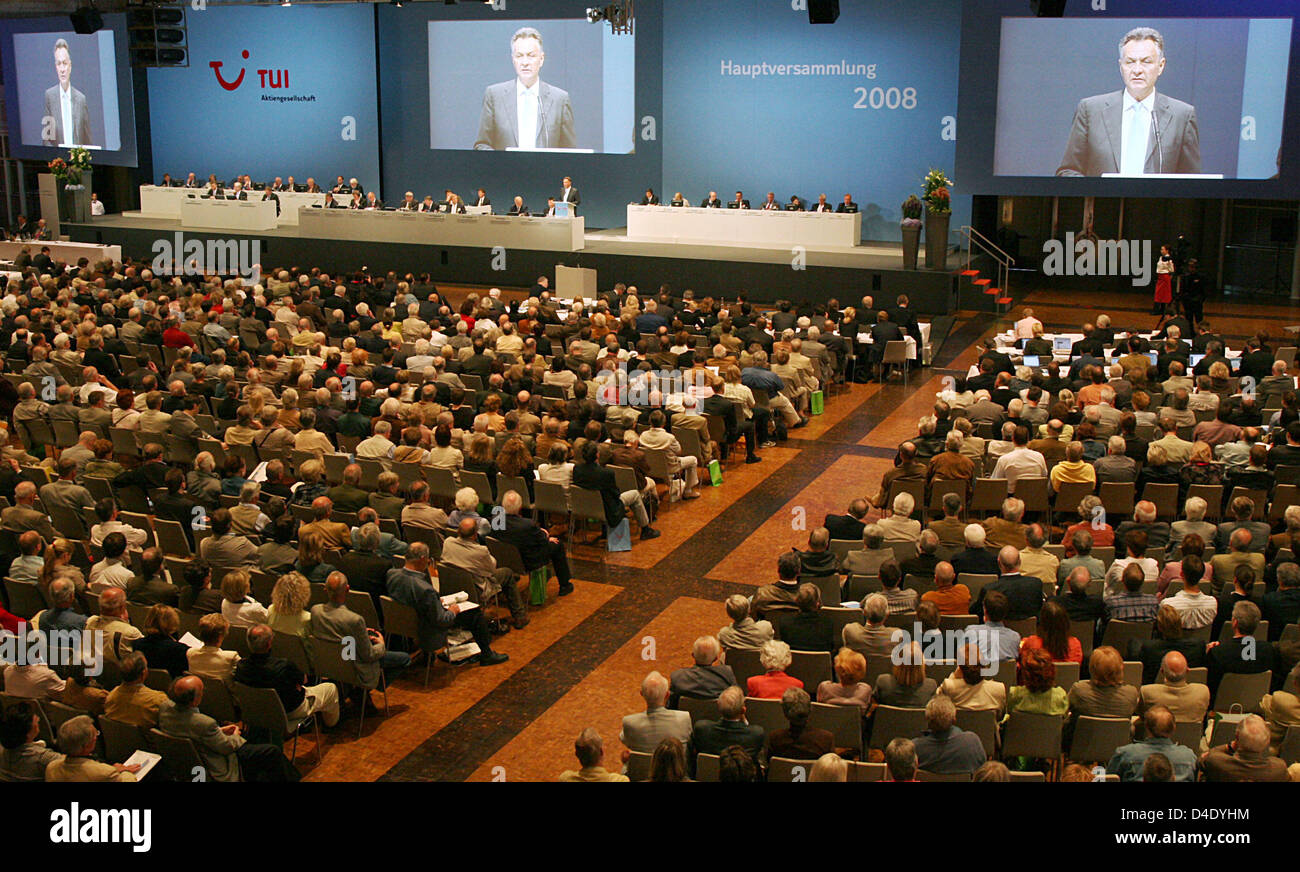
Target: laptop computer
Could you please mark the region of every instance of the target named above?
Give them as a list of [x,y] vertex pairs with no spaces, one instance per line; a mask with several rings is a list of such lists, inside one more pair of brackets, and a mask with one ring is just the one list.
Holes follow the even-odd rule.
[[1158,353],[1155,351],[1148,351],[1147,356],[1150,361],[1151,365],[1157,365],[1158,361]]
[[1071,351],[1073,343],[1070,336],[1058,335],[1054,337],[1053,343],[1054,351],[1067,353]]
[[1198,365],[1201,360],[1206,356],[1204,353],[1194,353],[1189,356],[1189,367],[1193,368]]
[[1039,356],[1033,355],[1028,355],[1023,357],[1023,365],[1032,368],[1038,368],[1040,365],[1040,360]]

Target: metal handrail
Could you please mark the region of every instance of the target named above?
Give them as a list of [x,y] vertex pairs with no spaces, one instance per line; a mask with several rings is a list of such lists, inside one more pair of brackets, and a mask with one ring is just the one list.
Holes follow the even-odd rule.
[[1015,263],[1015,259],[970,225],[964,225],[958,229],[966,238],[967,242],[966,255],[966,269],[970,270],[972,259],[972,250],[976,245],[984,253],[991,257],[998,265],[997,274],[998,287],[1004,293],[1009,295],[1009,281],[1010,269]]

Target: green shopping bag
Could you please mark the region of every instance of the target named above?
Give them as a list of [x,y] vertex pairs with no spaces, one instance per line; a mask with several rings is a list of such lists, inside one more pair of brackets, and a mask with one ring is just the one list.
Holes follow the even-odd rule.
[[549,580],[549,569],[546,565],[529,572],[529,592],[531,605],[537,606],[545,604],[547,584]]
[[824,402],[823,393],[820,389],[811,393],[811,414],[816,415],[821,415],[824,410]]
[[708,467],[708,471],[710,478],[711,485],[716,487],[721,485],[723,481],[722,471],[721,466],[718,460],[714,459],[709,462]]

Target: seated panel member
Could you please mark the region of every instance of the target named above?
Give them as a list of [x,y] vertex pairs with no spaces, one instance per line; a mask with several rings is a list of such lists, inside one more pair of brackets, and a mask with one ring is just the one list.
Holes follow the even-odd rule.
[[396,208],[399,211],[419,211],[419,203],[415,198],[413,192],[406,191],[402,200]]
[[724,204],[718,199],[717,192],[711,190],[708,195],[701,204],[702,207],[707,208],[721,208]]
[[785,211],[797,211],[801,212],[806,210],[802,200],[796,195],[792,195],[790,201],[785,207]]
[[418,212],[427,213],[431,213],[439,211],[439,208],[437,204],[433,199],[432,195],[426,195],[424,199],[419,204],[417,210]]
[[858,204],[852,200],[851,195],[846,193],[843,198],[843,202],[837,206],[835,211],[838,213],[857,213],[859,210]]
[[764,202],[760,205],[760,210],[767,211],[780,211],[782,208],[780,203],[776,201],[774,192],[769,191]]
[[491,206],[491,201],[483,188],[477,188],[475,201],[471,205],[480,207],[485,206]]
[[660,203],[659,198],[654,193],[652,188],[647,188],[639,204],[643,206],[650,205],[659,205]]
[[459,196],[452,191],[446,190],[444,193],[444,203],[441,207],[441,211],[448,213],[465,214],[466,210],[463,202]]
[[681,192],[676,192],[669,204],[672,207],[689,207],[690,205],[689,201],[683,196]]
[[834,207],[827,202],[826,195],[827,194],[823,193],[819,194],[818,201],[808,210],[814,212],[834,212]]
[[750,202],[743,197],[743,192],[739,190],[735,192],[735,198],[728,204],[728,208],[746,209],[750,209]]
[[531,212],[525,204],[522,196],[516,196],[509,211],[509,215],[524,216],[530,216]]
[[556,203],[554,197],[548,197],[547,207],[543,217],[556,217]]

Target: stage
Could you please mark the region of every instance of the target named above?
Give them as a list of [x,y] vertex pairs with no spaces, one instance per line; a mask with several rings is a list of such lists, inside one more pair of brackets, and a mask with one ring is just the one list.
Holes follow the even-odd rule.
[[864,294],[875,295],[877,304],[892,304],[896,295],[907,293],[916,312],[942,315],[956,308],[958,256],[949,254],[949,271],[904,270],[901,243],[872,242],[853,247],[759,246],[722,243],[696,244],[628,238],[625,227],[585,232],[582,251],[554,251],[328,239],[309,236],[296,224],[256,233],[184,229],[179,220],[125,213],[103,216],[81,224],[64,225],[73,241],[121,245],[124,256],[152,261],[157,240],[174,241],[179,232],[185,239],[259,240],[262,267],[319,267],[330,273],[352,272],[364,265],[372,272],[429,273],[435,282],[531,287],[539,275],[552,275],[557,264],[597,269],[601,288],[622,281],[646,291],[665,283],[697,293],[730,298],[743,289],[753,301],[838,299],[842,305],[857,303]]

